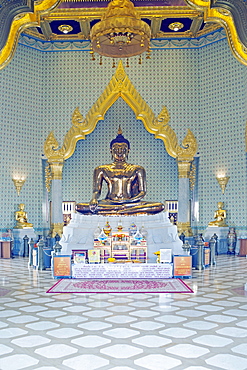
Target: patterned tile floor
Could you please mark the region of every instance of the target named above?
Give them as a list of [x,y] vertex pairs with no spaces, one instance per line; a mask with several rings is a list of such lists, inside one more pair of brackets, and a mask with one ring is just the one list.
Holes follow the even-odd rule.
[[202,272],[194,271],[193,278],[185,281],[194,290],[194,294],[47,294],[46,290],[54,284],[50,271],[38,271],[27,267],[28,263],[27,258],[16,258],[12,260],[0,260],[0,370],[34,369],[47,370],[61,369],[92,370],[96,369],[105,370],[109,369],[120,370],[140,369],[161,370],[171,369],[180,370],[224,369],[231,370],[247,370],[247,293],[242,289],[247,280],[247,259],[235,256],[217,256],[217,265]]

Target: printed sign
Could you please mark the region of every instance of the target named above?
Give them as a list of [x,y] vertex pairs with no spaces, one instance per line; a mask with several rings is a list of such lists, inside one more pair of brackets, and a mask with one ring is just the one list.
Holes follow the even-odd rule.
[[85,252],[81,252],[79,253],[75,253],[74,256],[74,262],[75,264],[80,263],[85,263],[86,258],[86,254]]
[[89,263],[100,263],[100,250],[88,250],[88,255]]
[[160,263],[171,263],[172,257],[172,250],[170,249],[160,249]]
[[61,255],[57,256],[54,256],[53,259],[53,277],[56,278],[70,278],[71,276],[71,256]]
[[165,263],[167,264],[140,264],[130,263],[122,264],[116,263],[118,264],[74,264],[72,267],[72,278],[105,279],[117,279],[115,278],[133,279],[137,278],[144,279],[163,279],[172,278],[173,264]]
[[173,260],[174,268],[174,277],[178,277],[177,278],[181,277],[185,277],[189,278],[192,277],[192,256],[188,256],[188,255],[186,256],[174,256]]

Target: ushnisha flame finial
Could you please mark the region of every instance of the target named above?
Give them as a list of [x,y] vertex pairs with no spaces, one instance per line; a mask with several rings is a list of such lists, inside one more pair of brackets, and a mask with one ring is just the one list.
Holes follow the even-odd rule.
[[122,135],[122,130],[120,124],[118,130],[118,135]]
[[130,142],[123,136],[121,127],[119,124],[118,132],[116,138],[111,141],[110,144],[110,148],[112,148],[112,146],[116,143],[126,143],[128,147],[129,150],[130,148]]

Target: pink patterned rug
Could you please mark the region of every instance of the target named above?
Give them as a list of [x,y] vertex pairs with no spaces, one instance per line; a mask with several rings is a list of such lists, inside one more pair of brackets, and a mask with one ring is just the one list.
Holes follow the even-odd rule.
[[188,286],[180,279],[176,278],[177,279],[161,279],[163,280],[155,279],[151,280],[143,279],[61,279],[48,290],[47,293],[193,293],[192,289]]

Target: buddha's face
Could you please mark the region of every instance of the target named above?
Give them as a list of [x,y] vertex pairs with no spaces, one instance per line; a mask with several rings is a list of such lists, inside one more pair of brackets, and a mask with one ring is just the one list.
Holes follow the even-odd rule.
[[114,143],[111,149],[112,156],[114,160],[114,161],[123,162],[125,161],[127,157],[129,152],[128,145],[125,143]]

